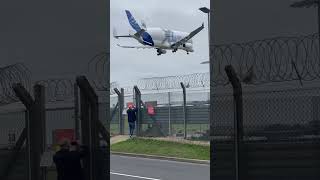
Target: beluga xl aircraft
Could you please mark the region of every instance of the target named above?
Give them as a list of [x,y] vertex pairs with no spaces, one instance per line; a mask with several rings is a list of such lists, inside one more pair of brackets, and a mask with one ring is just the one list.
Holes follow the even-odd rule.
[[185,50],[189,55],[189,52],[194,52],[192,38],[197,34],[204,28],[203,22],[202,25],[190,33],[184,32],[165,29],[157,27],[153,27],[147,28],[145,23],[142,23],[141,28],[140,26],[132,15],[130,11],[125,10],[129,23],[134,30],[135,30],[135,34],[123,35],[117,35],[115,28],[113,31],[113,35],[115,39],[122,38],[134,38],[144,46],[123,46],[118,44],[119,47],[126,48],[149,49],[157,49],[157,55],[165,54],[168,50],[172,50],[173,53],[179,50]]

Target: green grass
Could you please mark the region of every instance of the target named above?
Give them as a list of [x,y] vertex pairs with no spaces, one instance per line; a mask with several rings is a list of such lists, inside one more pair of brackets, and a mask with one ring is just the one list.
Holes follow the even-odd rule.
[[111,151],[118,152],[132,153],[152,155],[156,155],[172,157],[183,158],[197,159],[204,160],[209,160],[210,158],[210,147],[208,146],[195,145],[191,144],[186,144],[156,140],[146,139],[133,138],[126,141],[121,142],[111,145]]
[[[196,132],[204,132],[209,129],[209,125],[207,124],[188,124],[187,128],[187,132],[188,134],[192,134]],[[171,125],[172,131],[172,133],[176,133],[180,131],[184,132],[184,125],[182,124],[173,124]],[[110,127],[110,131],[114,134],[118,134],[119,132],[119,128],[118,124],[111,124]],[[128,133],[128,123],[129,122],[125,121],[125,128],[124,130],[127,135]],[[142,127],[143,130],[145,130],[149,127],[148,126],[147,124],[143,124]]]

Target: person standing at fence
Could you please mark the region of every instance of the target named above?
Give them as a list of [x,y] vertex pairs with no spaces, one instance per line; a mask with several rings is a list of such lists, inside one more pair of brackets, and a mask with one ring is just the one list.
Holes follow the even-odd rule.
[[136,119],[137,108],[136,108],[132,105],[130,105],[128,111],[127,109],[128,122],[129,126],[129,130],[130,138],[132,137],[135,127]]
[[60,150],[56,152],[54,156],[53,155],[53,160],[56,166],[57,172],[57,180],[69,180],[70,178],[70,170],[69,172],[70,167],[69,158],[70,148],[69,141],[65,140],[63,140],[60,144]]
[[86,146],[82,146],[81,150],[77,142],[72,142],[70,147],[69,141],[64,140],[61,144],[60,146],[60,150],[56,152],[56,153],[53,158],[53,160],[56,166],[57,172],[58,175],[57,180],[84,180],[84,174],[83,169],[81,163],[81,159],[84,158],[88,151]]
[[73,180],[84,180],[84,173],[81,161],[85,156],[87,154],[87,150],[82,145],[82,150],[79,145],[76,141],[72,141],[74,142],[71,142],[70,155],[69,153],[70,163],[70,173],[71,177],[69,177]]

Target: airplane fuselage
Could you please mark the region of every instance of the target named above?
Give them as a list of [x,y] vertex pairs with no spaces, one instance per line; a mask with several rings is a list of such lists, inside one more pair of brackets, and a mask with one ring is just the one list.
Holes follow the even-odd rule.
[[204,24],[193,31],[189,33],[185,32],[171,30],[160,28],[147,28],[145,24],[143,23],[141,28],[140,26],[129,11],[125,10],[130,26],[135,30],[135,34],[124,35],[120,36],[116,34],[116,31],[114,31],[114,38],[125,37],[130,37],[135,39],[139,42],[145,46],[140,47],[128,46],[123,46],[117,45],[124,48],[153,48],[157,49],[157,55],[165,54],[167,50],[172,50],[173,53],[177,51],[178,49],[186,51],[188,55],[190,52],[194,52],[193,46],[192,37],[199,33],[204,27]]
[[[142,35],[142,36],[137,39],[139,42],[145,45],[154,46],[155,48],[162,49],[172,49],[171,45],[179,41],[188,35],[190,33],[184,32],[171,30],[159,28],[147,28],[143,34]],[[192,43],[192,39],[191,39],[181,46],[177,48],[188,52],[194,52]]]

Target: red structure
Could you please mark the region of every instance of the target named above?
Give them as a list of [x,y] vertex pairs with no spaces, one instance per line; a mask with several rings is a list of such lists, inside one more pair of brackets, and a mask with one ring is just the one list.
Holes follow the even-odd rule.
[[70,141],[74,141],[75,139],[75,133],[74,129],[57,129],[53,131],[53,144],[57,144],[63,140],[67,140],[66,139]]

